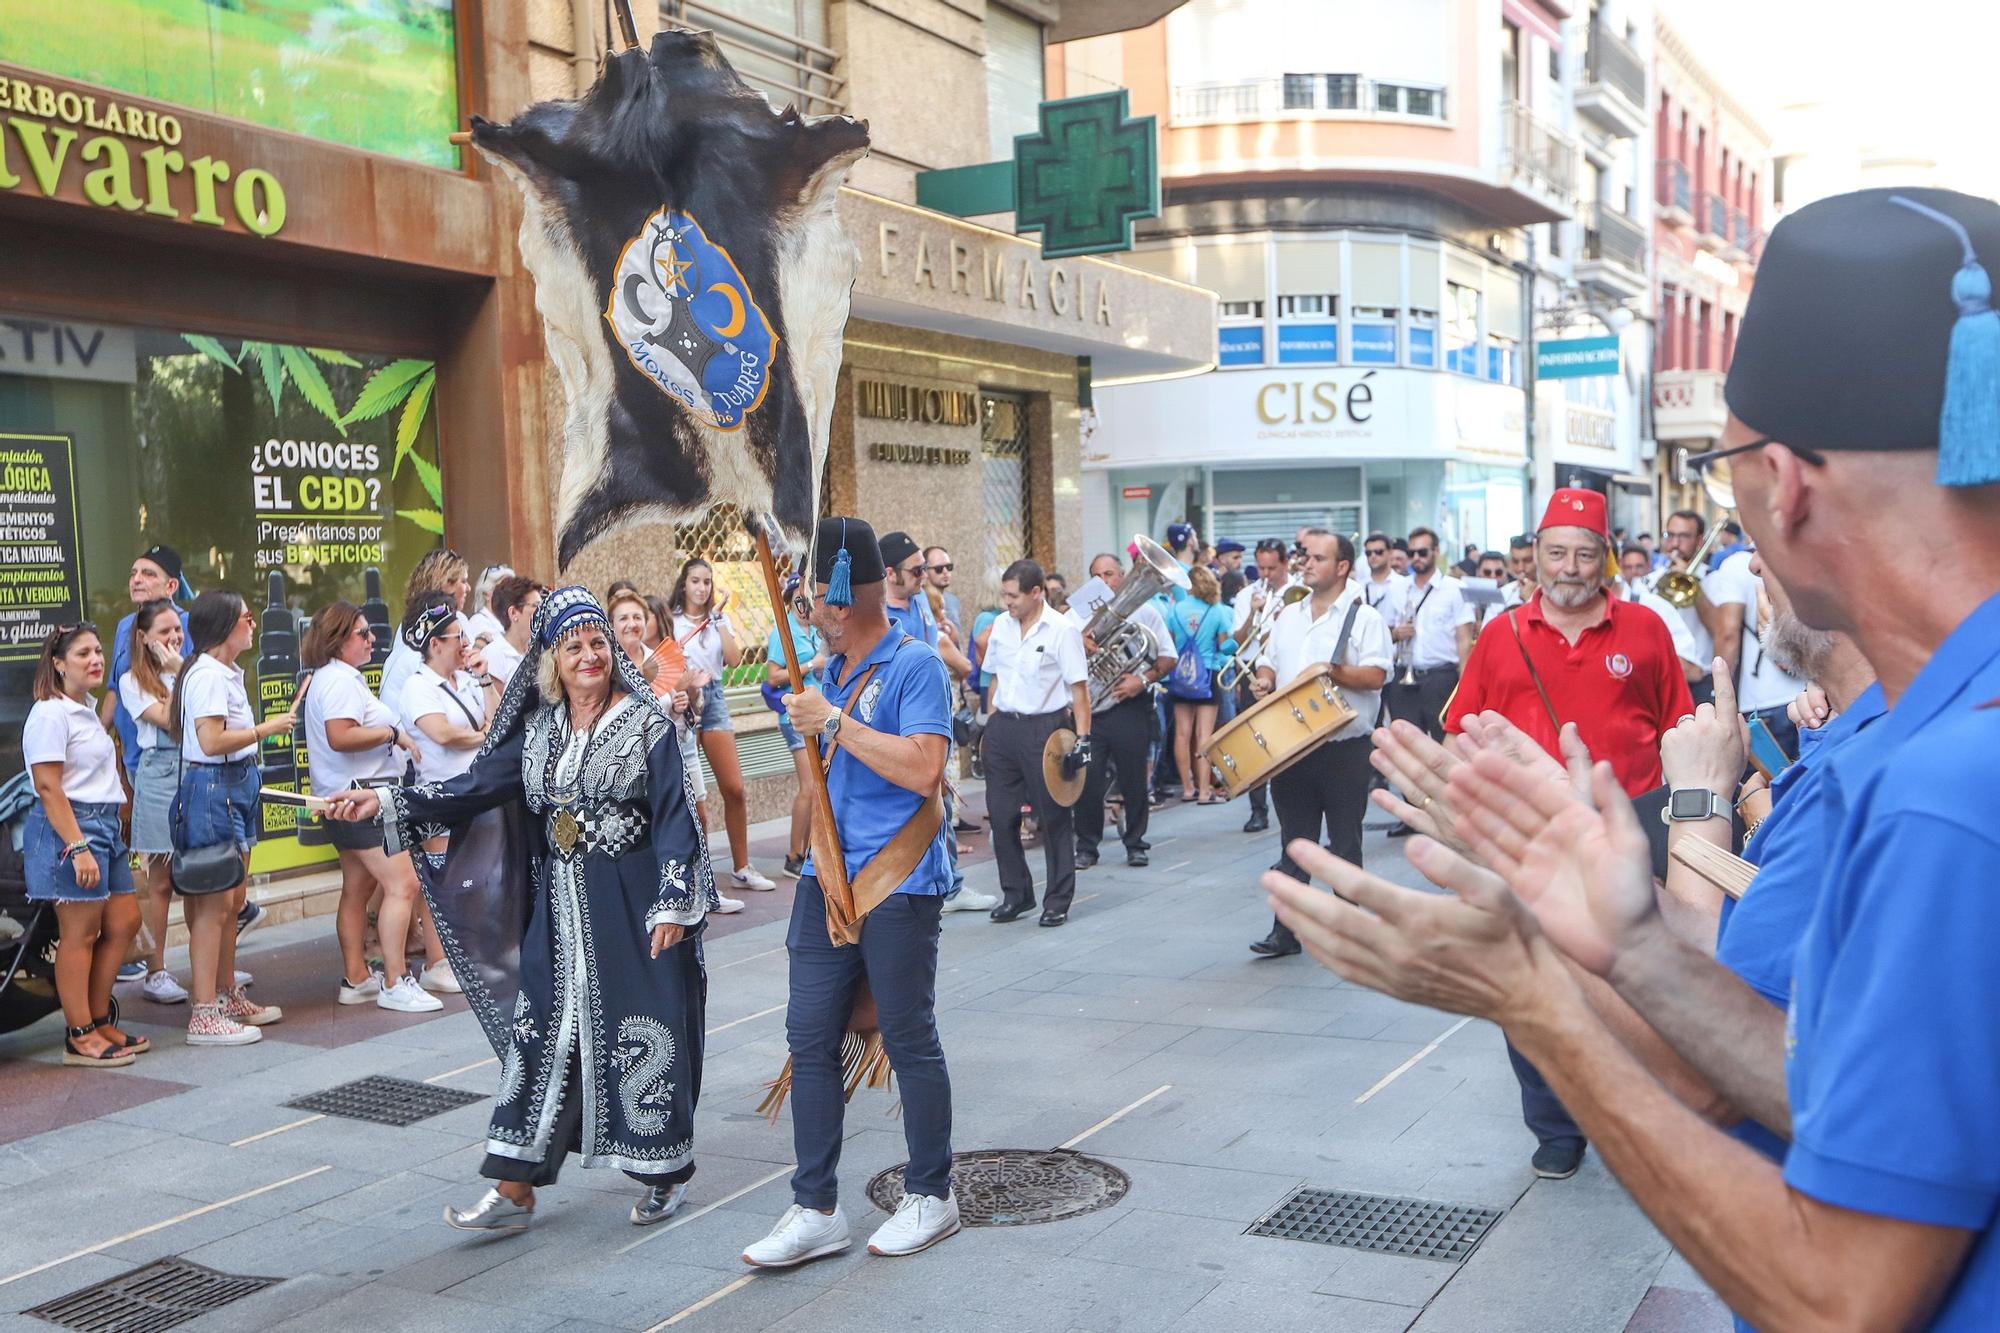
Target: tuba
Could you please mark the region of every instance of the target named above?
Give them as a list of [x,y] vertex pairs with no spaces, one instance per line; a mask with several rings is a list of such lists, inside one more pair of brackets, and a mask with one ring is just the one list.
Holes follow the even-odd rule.
[[1129,618],[1137,608],[1169,586],[1188,589],[1189,577],[1165,550],[1142,533],[1134,538],[1138,553],[1133,565],[1114,597],[1097,608],[1084,632],[1097,645],[1087,664],[1089,699],[1093,712],[1109,704],[1112,688],[1119,677],[1128,673],[1141,675],[1157,654],[1150,633]]

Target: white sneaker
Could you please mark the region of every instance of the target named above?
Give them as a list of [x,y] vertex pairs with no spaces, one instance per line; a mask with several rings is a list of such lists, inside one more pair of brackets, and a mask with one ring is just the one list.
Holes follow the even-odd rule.
[[446,994],[461,994],[463,990],[448,960],[441,959],[427,965],[417,979],[424,990]]
[[724,915],[737,913],[743,911],[745,906],[743,900],[732,898],[718,891],[718,904],[712,911],[716,914]]
[[745,890],[758,891],[771,891],[776,888],[776,884],[756,870],[753,866],[747,864],[731,872],[730,878],[732,887]]
[[879,1228],[870,1239],[868,1249],[872,1255],[899,1256],[917,1253],[961,1230],[960,1214],[954,1196],[949,1192],[943,1199],[925,1195],[906,1194],[892,1217]]
[[392,985],[384,987],[375,998],[376,1005],[382,1009],[408,1013],[433,1012],[443,1009],[442,1001],[422,988],[414,978],[406,975]]
[[233,983],[235,988],[243,988],[251,985],[254,979],[252,973],[238,969],[233,971]]
[[165,970],[150,972],[142,984],[142,995],[152,1002],[162,1004],[174,1004],[187,1002],[189,993]]
[[338,993],[338,1003],[342,1005],[361,1005],[376,1000],[384,988],[385,978],[380,970],[371,970],[365,980],[359,984],[349,983],[343,976]]
[[944,912],[965,911],[986,912],[999,905],[1001,899],[999,894],[985,893],[967,888],[946,899],[942,907]]
[[223,1002],[210,1005],[191,1004],[191,1016],[185,1040],[188,1045],[206,1045],[231,1046],[254,1043],[261,1040],[261,1031],[258,1027],[243,1025],[228,1017]]
[[848,1249],[851,1244],[848,1224],[839,1206],[829,1215],[794,1204],[781,1218],[771,1233],[745,1250],[742,1257],[745,1263],[764,1268],[786,1268]]

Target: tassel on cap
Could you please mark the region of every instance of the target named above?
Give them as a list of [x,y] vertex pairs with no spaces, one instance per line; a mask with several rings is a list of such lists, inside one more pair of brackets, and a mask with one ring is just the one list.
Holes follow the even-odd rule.
[[826,598],[828,605],[845,607],[852,605],[851,568],[851,557],[845,546],[846,524],[842,523],[842,547],[835,555]]
[[1944,403],[1940,414],[1938,484],[1955,487],[1983,485],[2000,481],[2000,313],[1994,309],[1992,281],[1978,259],[1964,225],[1947,214],[1899,195],[1890,200],[1950,228],[1960,241],[1963,260],[1952,281],[1952,296],[1959,312],[1949,344]]

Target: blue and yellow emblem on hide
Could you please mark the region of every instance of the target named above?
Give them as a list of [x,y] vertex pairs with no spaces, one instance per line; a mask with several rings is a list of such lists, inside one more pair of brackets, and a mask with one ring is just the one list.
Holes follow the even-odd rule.
[[761,403],[770,384],[779,339],[728,251],[708,238],[695,218],[664,207],[654,212],[621,252],[603,314],[632,365],[658,388],[712,428],[735,431]]

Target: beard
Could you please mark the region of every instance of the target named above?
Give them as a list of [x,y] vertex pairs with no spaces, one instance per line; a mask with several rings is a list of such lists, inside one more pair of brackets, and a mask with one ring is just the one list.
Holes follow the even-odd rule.
[[1790,674],[1805,680],[1816,679],[1822,671],[1837,642],[1833,633],[1807,627],[1791,611],[1774,611],[1766,636],[1768,651],[1774,660]]
[[1558,578],[1543,581],[1540,586],[1541,595],[1549,603],[1561,610],[1578,610],[1599,595],[1602,586],[1601,580],[1584,578]]

